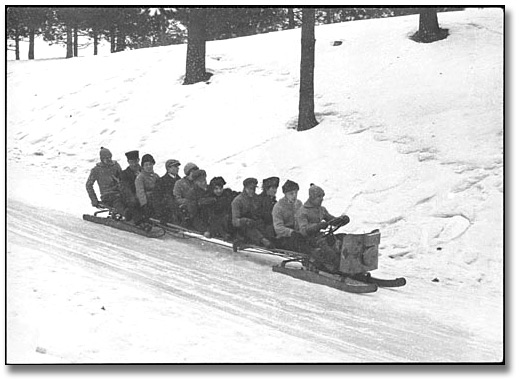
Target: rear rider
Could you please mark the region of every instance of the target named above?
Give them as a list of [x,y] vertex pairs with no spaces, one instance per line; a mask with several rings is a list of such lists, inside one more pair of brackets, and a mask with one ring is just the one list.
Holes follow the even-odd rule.
[[[86,183],[86,189],[93,207],[100,207],[103,205],[115,209],[116,213],[121,215],[124,210],[124,205],[121,196],[119,186],[122,170],[120,166],[117,162],[112,160],[112,154],[109,149],[102,147],[100,150],[100,161],[91,171]],[[101,201],[98,200],[93,184],[97,182],[99,188]]]

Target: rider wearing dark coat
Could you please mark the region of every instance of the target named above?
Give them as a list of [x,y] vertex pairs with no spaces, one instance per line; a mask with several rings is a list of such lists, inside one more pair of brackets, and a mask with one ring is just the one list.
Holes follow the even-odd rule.
[[276,195],[278,189],[279,183],[279,177],[270,177],[263,180],[262,185],[262,191],[259,195],[259,210],[260,214],[265,226],[266,233],[269,239],[273,239],[275,237],[275,233],[273,225],[272,211],[274,207],[277,202]]
[[120,186],[121,195],[126,208],[125,209],[124,215],[127,220],[131,220],[133,216],[131,211],[138,207],[139,203],[136,195],[135,180],[141,171],[141,167],[139,163],[139,151],[133,150],[125,153],[129,166],[122,172]]
[[139,204],[139,206],[134,209],[133,213],[134,217],[133,217],[135,225],[140,225],[154,215],[154,209],[153,192],[155,185],[159,178],[159,177],[153,170],[153,166],[155,163],[153,156],[149,154],[145,154],[140,162],[143,169],[136,179],[135,182],[136,190],[136,194]]
[[208,204],[203,206],[203,213],[207,219],[209,236],[214,237],[219,237],[225,240],[230,240],[233,232],[231,221],[231,204],[233,200],[239,193],[224,187],[226,183],[223,177],[214,177],[209,184],[207,192],[207,198],[214,198],[214,202],[208,202]]
[[173,194],[173,190],[176,182],[182,178],[177,174],[180,163],[178,160],[170,159],[165,162],[166,173],[158,180],[154,189],[154,209],[157,217],[164,223],[172,223],[177,224],[179,223],[178,214],[178,208]]
[[272,246],[272,242],[266,238],[265,226],[260,213],[260,206],[258,196],[256,193],[256,189],[258,181],[254,178],[248,178],[243,181],[244,189],[232,202],[232,225],[236,228],[239,239],[240,240],[269,248]]

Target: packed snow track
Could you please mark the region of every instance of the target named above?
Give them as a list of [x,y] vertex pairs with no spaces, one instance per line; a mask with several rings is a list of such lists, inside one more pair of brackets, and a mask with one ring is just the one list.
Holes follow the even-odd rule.
[[[195,241],[185,241],[172,238],[148,239],[103,226],[92,224],[58,211],[38,209],[16,201],[9,201],[7,211],[8,221],[8,242],[13,248],[7,260],[16,261],[18,255],[23,255],[23,247],[36,249],[45,254],[67,260],[71,266],[79,265],[101,273],[121,276],[133,282],[136,287],[147,287],[163,293],[165,302],[177,302],[222,315],[226,318],[239,318],[259,326],[276,330],[288,339],[297,338],[311,344],[315,352],[302,361],[322,361],[326,352],[331,362],[372,362],[483,361],[496,359],[497,352],[486,348],[463,323],[454,325],[445,310],[439,310],[441,317],[432,320],[432,312],[422,312],[416,304],[423,304],[427,307],[442,307],[442,297],[450,297],[450,292],[425,282],[418,278],[410,278],[406,287],[398,289],[381,289],[376,293],[367,295],[351,294],[321,286],[300,281],[272,272],[270,266],[278,259],[250,260],[219,247],[204,247]],[[255,357],[236,359],[254,362]]]

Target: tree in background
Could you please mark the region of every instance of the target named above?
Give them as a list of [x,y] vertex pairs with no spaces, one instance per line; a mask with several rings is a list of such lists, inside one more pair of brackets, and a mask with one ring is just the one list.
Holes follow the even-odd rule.
[[35,37],[40,34],[41,34],[48,18],[49,8],[43,7],[8,7],[6,15],[6,37],[14,39],[15,43],[15,53],[16,59],[20,59],[20,54],[19,43],[22,38],[29,38],[29,44],[28,59],[33,60],[35,57]]
[[297,131],[302,131],[310,129],[314,127],[318,124],[314,111],[314,75],[315,53],[315,35],[314,31],[315,15],[315,8],[304,8],[302,16],[301,58],[300,73],[299,108]]
[[66,46],[66,58],[71,58],[77,55],[78,50],[77,47],[77,38],[78,36],[77,31],[81,24],[82,16],[80,9],[68,7],[57,7],[53,9],[54,21],[47,30],[45,37],[47,41],[56,42],[63,42],[63,35],[66,36],[65,42]]
[[20,61],[20,48],[19,43],[22,38],[26,37],[27,31],[24,22],[24,18],[22,8],[18,7],[8,7],[6,15],[6,38],[14,40],[15,44],[15,59]]
[[419,30],[410,38],[416,42],[429,43],[434,42],[440,40],[445,39],[449,34],[447,29],[441,29],[438,24],[437,9],[435,8],[420,8],[419,26]]
[[108,21],[106,17],[107,12],[107,8],[84,8],[83,12],[83,16],[84,26],[86,30],[87,35],[93,40],[93,54],[96,55],[98,54],[98,48],[100,39],[108,28]]
[[295,27],[295,20],[294,9],[292,8],[287,8],[288,27],[290,29],[294,29]]
[[187,12],[188,36],[186,60],[186,73],[184,81],[184,85],[192,84],[208,80],[211,74],[206,72],[205,60],[206,48],[206,30],[205,26],[207,17],[207,10],[202,8],[190,8]]

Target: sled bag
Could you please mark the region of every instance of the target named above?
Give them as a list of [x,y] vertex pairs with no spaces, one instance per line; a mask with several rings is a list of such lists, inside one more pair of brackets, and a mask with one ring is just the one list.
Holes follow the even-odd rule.
[[380,234],[379,230],[375,230],[370,233],[364,234],[346,234],[344,237],[341,252],[340,271],[349,274],[354,274],[361,273],[377,269],[378,267],[378,247],[380,243]]

